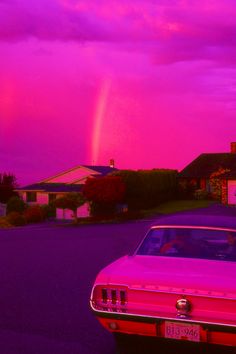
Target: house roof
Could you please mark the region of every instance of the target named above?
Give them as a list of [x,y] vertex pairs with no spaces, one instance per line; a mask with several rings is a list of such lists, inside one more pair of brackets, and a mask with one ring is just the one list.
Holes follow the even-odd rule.
[[35,183],[37,184],[33,184],[22,187],[17,188],[18,191],[34,191],[54,193],[59,192],[63,193],[64,192],[80,192],[83,186],[84,185],[74,184],[54,183]]
[[59,173],[46,179],[40,181],[39,183],[63,183],[72,184],[76,183],[81,184],[80,181],[85,179],[90,176],[100,175],[103,176],[107,175],[107,174],[118,170],[109,166],[93,166],[83,165],[79,165],[72,168]]
[[221,168],[231,170],[220,177],[229,178],[236,178],[236,153],[204,153],[199,156],[188,165],[179,173],[179,177],[188,178],[209,178],[212,173],[217,171]]
[[81,166],[95,171],[96,172],[100,173],[103,177],[104,176],[115,171],[118,171],[118,169],[110,167],[111,166],[95,166],[81,165]]
[[29,185],[15,189],[18,191],[36,191],[56,193],[57,192],[77,192],[81,191],[84,182],[87,177],[91,176],[95,177],[96,176],[105,176],[112,172],[117,171],[117,169],[109,166],[96,166],[80,165],[68,170],[67,170],[54,176],[34,184]]

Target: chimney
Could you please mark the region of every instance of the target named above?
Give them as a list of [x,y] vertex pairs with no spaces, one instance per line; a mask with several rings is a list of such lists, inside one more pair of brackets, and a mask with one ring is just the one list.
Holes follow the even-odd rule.
[[231,145],[231,153],[236,153],[236,142],[231,142],[230,147]]
[[[110,159],[110,168],[114,168],[115,165],[114,159]],[[235,145],[235,152],[236,152],[236,145]],[[235,143],[236,144],[236,143]]]

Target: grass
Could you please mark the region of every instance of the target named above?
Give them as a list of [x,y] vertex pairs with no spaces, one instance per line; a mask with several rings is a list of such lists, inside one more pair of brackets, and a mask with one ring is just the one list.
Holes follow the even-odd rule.
[[[118,223],[138,219],[142,219],[144,218],[162,214],[170,214],[183,211],[200,208],[207,208],[210,204],[215,203],[211,200],[174,200],[172,201],[166,202],[153,209],[142,210],[138,212],[132,212],[125,215],[119,215],[107,217],[93,217],[79,218],[76,224],[72,221],[71,223],[66,224],[66,226],[77,226],[81,225],[86,224]],[[65,226],[64,224],[58,226]]]
[[151,209],[143,211],[145,216],[149,216],[157,214],[169,214],[188,210],[200,208],[205,208],[209,206],[212,202],[213,201],[205,200],[175,200],[167,202],[166,202],[153,209]]

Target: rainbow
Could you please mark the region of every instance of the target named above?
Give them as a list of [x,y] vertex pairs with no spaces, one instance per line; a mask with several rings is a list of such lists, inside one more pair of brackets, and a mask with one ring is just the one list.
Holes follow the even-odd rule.
[[102,129],[106,111],[107,103],[107,102],[109,95],[111,84],[111,80],[112,79],[108,78],[104,80],[103,80],[101,84],[97,102],[94,116],[92,133],[91,152],[91,160],[94,165],[98,164],[98,159],[100,150],[101,134]]

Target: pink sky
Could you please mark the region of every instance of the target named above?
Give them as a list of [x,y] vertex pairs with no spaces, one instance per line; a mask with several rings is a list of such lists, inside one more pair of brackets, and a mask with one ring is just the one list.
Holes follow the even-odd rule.
[[107,165],[110,158],[114,158],[117,168],[168,168],[181,169],[202,152],[228,152],[230,141],[236,141],[236,9],[235,0],[216,1],[159,0],[38,0],[37,4],[29,0],[0,0],[0,172],[10,172],[15,174],[20,184],[36,182],[63,170],[81,164],[92,164]]

